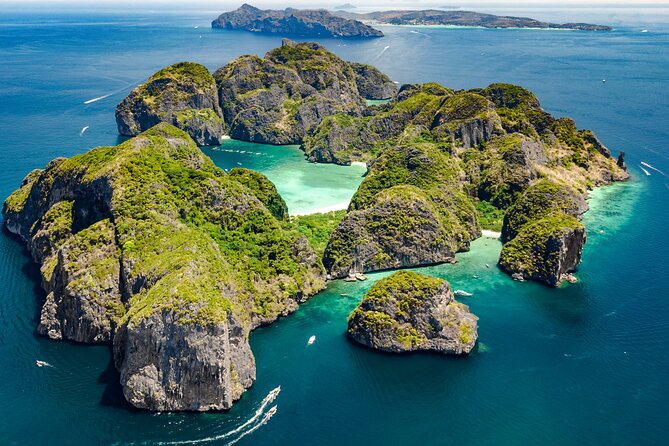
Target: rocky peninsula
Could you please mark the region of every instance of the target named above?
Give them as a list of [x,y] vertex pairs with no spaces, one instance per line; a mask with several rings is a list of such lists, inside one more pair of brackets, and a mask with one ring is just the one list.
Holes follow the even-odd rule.
[[432,26],[441,25],[491,28],[523,28],[584,30],[593,31],[609,31],[613,29],[608,26],[583,23],[566,23],[562,24],[546,22],[524,17],[500,16],[469,11],[428,9],[426,10],[400,10],[380,11],[368,13],[354,13],[343,11],[337,11],[333,14],[346,18],[363,21],[370,24],[409,25]]
[[375,283],[349,317],[348,326],[348,335],[354,340],[370,348],[393,353],[416,351],[431,351],[443,354],[458,355],[470,353],[477,341],[477,317],[471,313],[466,305],[455,301],[449,283],[444,280],[408,271],[399,271]]
[[383,33],[357,20],[337,16],[323,9],[315,10],[304,10],[289,8],[282,10],[261,10],[248,4],[244,4],[236,10],[224,13],[212,22],[212,28],[218,28],[234,30],[244,30],[257,33],[268,33],[307,37],[355,37],[359,38],[382,37]]

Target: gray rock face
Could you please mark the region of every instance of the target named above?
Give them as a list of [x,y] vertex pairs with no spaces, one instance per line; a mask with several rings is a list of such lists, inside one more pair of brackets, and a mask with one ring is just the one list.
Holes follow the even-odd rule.
[[350,63],[356,75],[356,83],[360,94],[365,98],[375,100],[390,99],[397,95],[398,89],[395,83],[386,75],[371,65],[356,63]]
[[477,341],[477,317],[470,312],[468,307],[455,301],[448,282],[443,280],[407,271],[399,271],[375,284],[365,296],[359,305],[349,317],[348,334],[352,339],[370,348],[395,353],[414,351],[430,351],[451,355],[460,355],[470,353]]
[[259,33],[277,33],[295,35],[307,37],[382,37],[383,33],[359,21],[335,16],[325,10],[301,10],[290,8],[283,10],[261,10],[250,5],[245,4],[236,10],[221,14],[216,20],[212,21],[212,28],[219,28],[237,30],[244,30]]
[[[131,404],[148,410],[193,410],[228,409],[253,382],[256,368],[247,338],[251,330],[296,310],[299,304],[324,287],[325,272],[305,237],[285,227],[285,204],[270,181],[257,172],[238,171],[228,176],[213,164],[184,132],[162,123],[139,136],[114,147],[99,147],[88,153],[51,162],[43,171],[33,171],[3,205],[3,218],[8,229],[25,240],[32,255],[41,268],[42,286],[48,295],[41,311],[38,332],[52,338],[88,343],[113,341],[116,364],[120,372],[124,394]],[[240,254],[217,243],[206,230],[185,223],[189,211],[196,211],[198,218],[220,228],[220,235],[252,248]],[[259,261],[262,275],[250,264]]]
[[219,99],[226,120],[229,124],[231,137],[242,140],[273,144],[299,144],[310,129],[319,124],[325,117],[338,113],[360,114],[366,104],[357,87],[355,73],[349,64],[316,43],[298,43],[285,39],[281,47],[271,51],[262,59],[255,56],[242,56],[213,73],[219,88]]
[[576,270],[581,260],[583,247],[586,242],[586,236],[584,226],[574,218],[563,213],[559,213],[534,222],[526,224],[521,230],[516,237],[504,245],[500,256],[499,265],[502,270],[515,277],[521,276],[525,279],[535,280],[554,287],[558,286],[564,279],[566,275]]
[[116,118],[119,134],[126,136],[135,136],[161,122],[169,123],[187,132],[198,145],[217,145],[221,143],[225,128],[222,112],[219,106],[216,85],[212,76],[204,66],[189,62],[183,62],[165,68],[156,73],[145,83],[136,88],[116,107]]
[[126,399],[137,408],[165,411],[183,410],[200,411],[228,409],[255,380],[255,361],[246,337],[247,333],[244,327],[233,315],[229,315],[227,320],[216,325],[181,324],[171,313],[164,312],[123,327],[114,339],[114,356],[121,374],[121,382]]

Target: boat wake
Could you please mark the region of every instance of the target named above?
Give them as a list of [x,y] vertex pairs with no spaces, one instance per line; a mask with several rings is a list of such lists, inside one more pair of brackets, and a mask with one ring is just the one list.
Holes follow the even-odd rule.
[[[640,164],[650,169],[654,170],[659,173],[665,176],[667,176],[664,172],[648,163],[642,161]],[[644,170],[645,172],[645,169]]]
[[280,385],[269,392],[267,396],[263,399],[260,405],[252,416],[242,424],[232,430],[222,434],[199,439],[149,443],[163,446],[182,445],[203,444],[225,440],[238,435],[237,438],[232,439],[228,444],[231,445],[237,442],[242,438],[250,434],[262,426],[266,424],[277,411],[277,405],[273,406],[266,411],[267,407],[276,399],[281,390]]
[[53,368],[54,366],[49,363],[45,361],[40,360],[36,360],[36,365],[39,367],[49,367]]
[[386,51],[391,47],[389,46],[385,46],[381,51],[373,60],[375,61],[381,58]]
[[113,95],[115,93],[112,93],[105,95],[84,101],[84,104],[90,104],[107,98]]
[[640,167],[643,172],[648,176],[651,176],[651,173],[649,171],[642,167]]
[[83,137],[84,133],[89,129],[89,126],[86,126],[82,128],[80,132],[80,137]]

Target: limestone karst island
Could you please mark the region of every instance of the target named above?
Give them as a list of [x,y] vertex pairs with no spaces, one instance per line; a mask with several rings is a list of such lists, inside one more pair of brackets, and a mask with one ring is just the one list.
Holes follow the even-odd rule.
[[281,4],[206,6],[163,0],[159,8],[75,14],[66,8],[50,17],[17,12],[0,19],[0,53],[11,56],[0,90],[4,164],[0,274],[6,289],[0,291],[0,375],[6,382],[0,444],[320,444],[662,444],[665,349],[666,290],[659,271],[665,265],[668,174],[665,131],[658,121],[669,109],[659,86],[669,75],[668,27],[625,24],[618,9],[496,7],[420,4],[389,8],[364,4]]

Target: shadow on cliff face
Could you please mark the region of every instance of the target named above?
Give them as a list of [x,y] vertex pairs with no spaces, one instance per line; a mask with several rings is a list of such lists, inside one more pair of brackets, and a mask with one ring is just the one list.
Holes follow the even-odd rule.
[[98,378],[98,383],[105,385],[105,389],[102,395],[100,402],[101,406],[108,406],[132,411],[141,412],[141,410],[131,405],[124,397],[122,387],[120,383],[120,375],[114,364],[112,349],[111,345],[109,345],[110,353],[110,359],[106,368]]
[[21,272],[24,276],[32,285],[35,302],[35,310],[32,316],[32,324],[35,336],[39,336],[36,330],[40,320],[40,315],[42,307],[45,301],[46,295],[41,286],[41,275],[39,267],[33,260],[23,240],[17,235],[10,232],[2,220],[1,227],[1,232],[3,236],[18,244],[21,248],[21,255],[25,258],[25,262],[21,267]]

